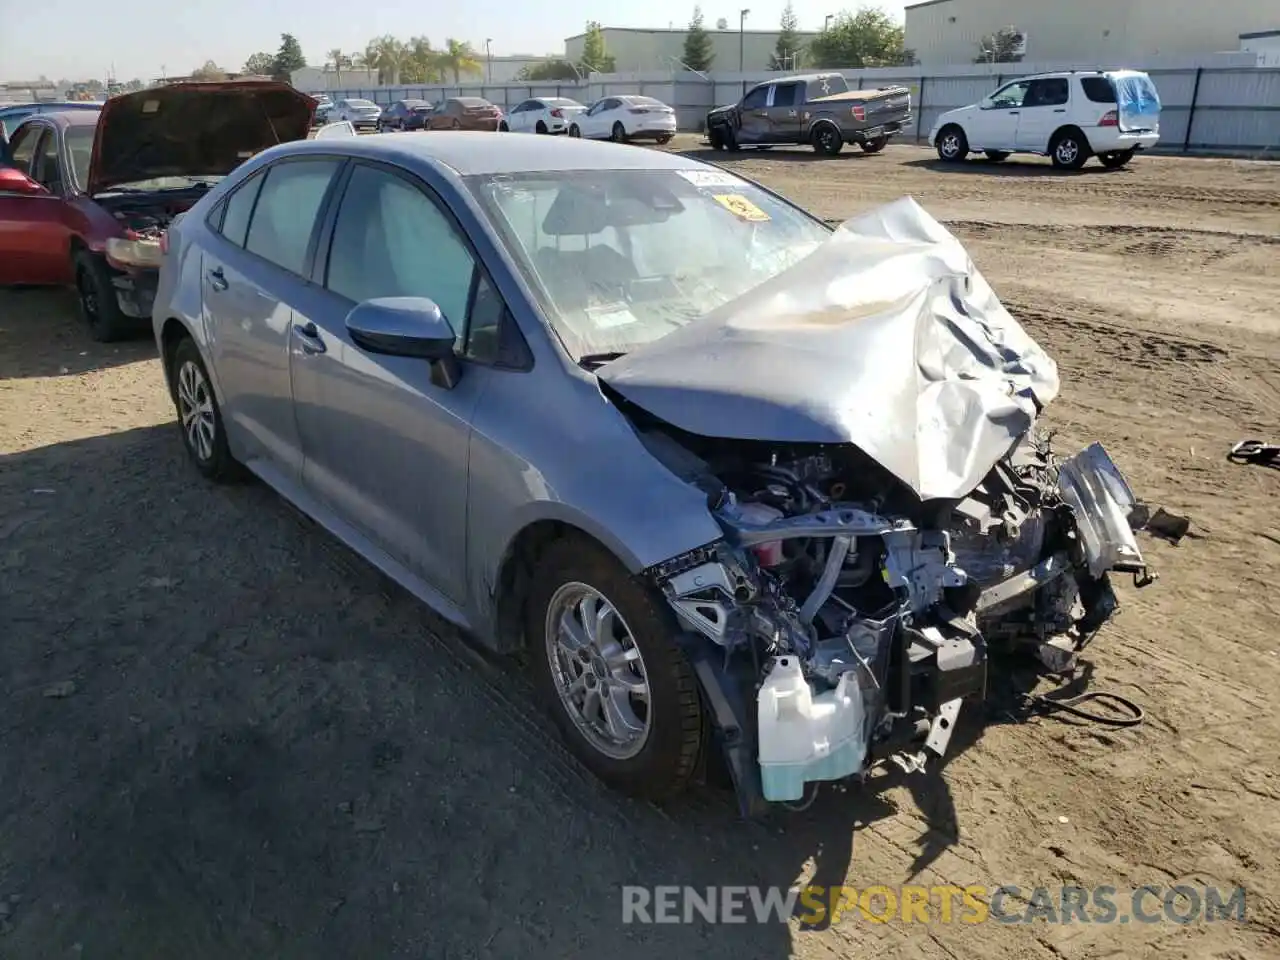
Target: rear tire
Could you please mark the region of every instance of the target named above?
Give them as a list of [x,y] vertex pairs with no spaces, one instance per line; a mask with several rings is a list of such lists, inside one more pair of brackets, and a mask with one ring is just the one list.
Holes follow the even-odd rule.
[[509,127],[508,122],[504,121],[500,123],[498,128],[499,132],[511,132]]
[[1116,151],[1100,154],[1098,156],[1099,161],[1106,169],[1120,169],[1129,163],[1135,155],[1136,151],[1132,150]]
[[993,162],[1001,162],[1007,159],[1010,155],[1008,152],[995,150],[986,150],[984,152],[987,159]]
[[1075,171],[1083,167],[1091,153],[1087,140],[1079,131],[1069,129],[1058,132],[1050,146],[1050,155],[1054,168]]
[[883,136],[867,141],[863,141],[860,145],[863,152],[870,154],[878,153],[886,147],[889,141],[889,137]]
[[124,338],[133,332],[137,325],[131,322],[120,309],[108,268],[102,259],[86,250],[80,250],[75,254],[73,265],[80,317],[87,327],[92,339],[98,342],[113,342]]
[[616,121],[612,128],[610,139],[616,143],[627,143],[628,137],[625,128],[620,121]]
[[233,482],[243,478],[246,471],[230,452],[219,407],[209,375],[194,341],[187,335],[177,342],[170,360],[169,381],[185,449],[190,459],[203,476],[215,482]]
[[955,125],[950,125],[942,129],[939,133],[935,143],[935,148],[939,157],[943,162],[952,163],[965,161],[969,152],[969,146],[963,129]]
[[708,129],[707,139],[712,149],[718,151],[723,151],[725,147],[720,126],[714,126]]
[[539,120],[536,125],[535,132],[540,135],[545,135],[548,133],[548,129],[543,121]]
[[842,150],[844,145],[842,133],[832,123],[824,122],[816,125],[811,133],[812,144],[815,152],[825,156],[837,156]]
[[673,139],[672,135],[661,135],[657,137],[656,143],[660,145],[666,145]]
[[[669,607],[652,589],[628,573],[616,559],[595,542],[581,536],[570,536],[552,543],[540,559],[525,610],[525,628],[535,682],[568,746],[599,779],[627,795],[661,802],[681,792],[692,778],[705,740],[706,720],[692,667],[675,642],[679,628]],[[596,617],[607,605],[615,611],[614,616]],[[562,632],[566,618],[575,629]]]

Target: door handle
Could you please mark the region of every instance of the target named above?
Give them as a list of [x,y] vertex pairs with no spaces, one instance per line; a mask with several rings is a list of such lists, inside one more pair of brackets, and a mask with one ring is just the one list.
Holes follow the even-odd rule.
[[223,268],[219,266],[209,270],[208,275],[211,286],[218,291],[225,291],[228,287],[228,281],[226,280]]
[[314,322],[308,321],[298,325],[294,325],[292,331],[295,338],[299,341],[302,351],[309,355],[325,353],[327,349]]
[[789,110],[788,113],[788,117],[793,118],[797,116],[797,111],[793,110]]
[[1021,111],[1013,110],[1009,110],[1007,115],[1019,115]]
[[758,117],[765,118],[768,116],[767,111],[761,110],[762,111],[757,111],[755,115]]
[[1059,113],[1063,113],[1067,112],[1065,108],[1057,108],[1052,112]]

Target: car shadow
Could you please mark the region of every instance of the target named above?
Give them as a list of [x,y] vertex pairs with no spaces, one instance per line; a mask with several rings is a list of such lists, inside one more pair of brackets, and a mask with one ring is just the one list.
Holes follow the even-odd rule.
[[[31,957],[71,952],[85,935],[103,957],[484,955],[558,958],[570,955],[650,960],[655,956],[782,960],[831,926],[831,914],[802,904],[757,921],[748,897],[744,923],[659,922],[655,887],[787,889],[800,882],[829,888],[907,883],[958,841],[961,814],[942,765],[912,777],[893,769],[858,788],[824,787],[808,809],[744,823],[731,793],[707,784],[661,809],[606,791],[567,755],[535,701],[521,659],[489,657],[260,484],[208,485],[185,461],[176,425],[166,423],[9,454],[0,475],[0,501],[13,507],[0,522],[0,568],[5,578],[10,632],[0,651],[6,714],[0,729],[0,780],[23,787],[0,802],[0,847],[6,851],[5,893],[18,895],[5,922],[6,956]],[[892,788],[907,789],[928,823],[912,850],[871,837],[876,822],[899,815]],[[1000,716],[968,710],[947,756],[962,756]],[[648,893],[649,910],[624,919],[631,885]],[[879,844],[880,856],[862,857],[866,842]]]
[[152,358],[157,354],[149,322],[139,321],[135,336],[114,343],[99,343],[91,339],[78,314],[75,294],[68,289],[40,287],[0,287],[0,380],[65,376],[72,376]]
[[1076,176],[1087,175],[1123,175],[1129,172],[1128,168],[1110,169],[1103,167],[1093,159],[1079,170],[1061,170],[1053,166],[1051,161],[1046,158],[1030,155],[1020,155],[1000,161],[994,161],[980,155],[973,156],[962,162],[945,162],[937,158],[927,158],[905,161],[902,165],[949,174],[1012,177]]
[[815,162],[835,162],[854,157],[870,157],[875,155],[865,153],[855,146],[847,145],[841,153],[835,156],[829,156],[817,153],[810,147],[799,145],[788,147],[772,147],[765,149],[744,147],[739,151],[734,152],[715,150],[708,145],[687,149],[672,151],[680,155],[705,162],[729,166],[736,162],[757,159],[802,163]]

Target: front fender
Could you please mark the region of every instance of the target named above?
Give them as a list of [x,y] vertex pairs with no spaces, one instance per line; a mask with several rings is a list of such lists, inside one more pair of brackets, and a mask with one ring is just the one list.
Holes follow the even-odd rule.
[[679,479],[648,452],[622,413],[602,393],[594,378],[574,375],[548,362],[525,374],[495,372],[475,414],[469,454],[469,491],[467,560],[470,601],[475,623],[494,624],[497,585],[502,564],[513,542],[530,524],[550,520],[574,526],[603,544],[633,574],[721,537],[721,529],[708,510],[705,493]]

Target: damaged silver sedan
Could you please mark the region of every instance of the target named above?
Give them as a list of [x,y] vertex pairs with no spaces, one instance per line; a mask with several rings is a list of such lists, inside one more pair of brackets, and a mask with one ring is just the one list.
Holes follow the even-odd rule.
[[520,649],[571,749],[604,780],[636,796],[669,798],[723,756],[746,812],[800,800],[822,783],[860,776],[885,761],[915,772],[945,751],[963,702],[985,696],[988,652],[1022,645],[1059,668],[1115,611],[1110,572],[1148,576],[1130,524],[1136,499],[1100,445],[1061,459],[1036,424],[1058,389],[1057,368],[999,302],[956,239],[909,199],[832,228],[756,184],[688,158],[597,143],[442,133],[426,138],[340,138],[278,147],[247,162],[172,228],[153,321],[188,453],[203,474],[221,481],[249,469],[442,614],[502,652]]

